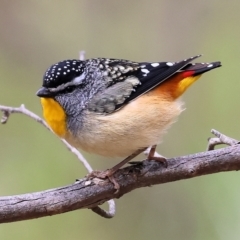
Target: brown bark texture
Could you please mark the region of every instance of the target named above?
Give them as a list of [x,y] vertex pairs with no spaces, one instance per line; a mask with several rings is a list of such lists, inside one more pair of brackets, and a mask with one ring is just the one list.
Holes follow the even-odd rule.
[[90,208],[94,211],[98,212],[97,206],[111,199],[118,198],[138,188],[146,187],[159,184],[187,179],[199,176],[211,174],[220,172],[238,170],[240,169],[240,144],[235,145],[216,150],[208,151],[191,155],[168,159],[168,167],[166,168],[160,163],[152,161],[147,161],[120,169],[114,176],[120,185],[120,191],[116,193],[112,183],[107,180],[94,179],[90,180],[84,178],[70,185],[44,191],[13,196],[0,197],[0,223],[12,222],[36,218],[58,214],[79,209]]

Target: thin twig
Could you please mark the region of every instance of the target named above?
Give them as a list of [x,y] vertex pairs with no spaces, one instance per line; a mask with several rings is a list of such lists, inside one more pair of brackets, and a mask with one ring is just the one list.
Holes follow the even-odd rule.
[[0,109],[3,113],[2,120],[1,118],[1,123],[3,124],[7,123],[7,122],[9,118],[12,113],[20,113],[25,115],[33,119],[44,126],[45,127],[49,130],[52,131],[45,121],[41,118],[32,112],[25,108],[24,104],[21,104],[20,107],[16,107],[16,108],[13,107],[0,105]]
[[227,146],[232,146],[239,143],[240,142],[236,140],[225,135],[214,129],[212,129],[211,132],[213,134],[217,137],[215,138],[210,138],[208,139],[208,143],[207,150],[209,150],[207,151],[214,150],[215,146],[222,144],[229,145]]
[[85,61],[85,56],[86,52],[84,51],[80,51],[79,54],[79,60],[83,61],[84,59]]
[[87,170],[89,173],[93,171],[93,170],[89,163],[88,162],[80,152],[74,147],[69,144],[66,140],[62,139],[60,140],[66,145],[67,149],[77,156],[77,157]]
[[91,208],[92,211],[105,218],[112,218],[114,217],[116,213],[116,209],[114,200],[112,199],[107,201],[109,206],[109,211],[106,211],[99,207],[98,206],[96,207]]

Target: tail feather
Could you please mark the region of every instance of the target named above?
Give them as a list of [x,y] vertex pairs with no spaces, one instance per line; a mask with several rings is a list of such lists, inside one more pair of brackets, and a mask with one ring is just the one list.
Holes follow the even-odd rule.
[[185,73],[186,77],[189,76],[195,76],[200,75],[215,68],[221,67],[221,62],[213,62],[209,63],[197,63],[189,64],[182,69],[181,71],[183,71]]

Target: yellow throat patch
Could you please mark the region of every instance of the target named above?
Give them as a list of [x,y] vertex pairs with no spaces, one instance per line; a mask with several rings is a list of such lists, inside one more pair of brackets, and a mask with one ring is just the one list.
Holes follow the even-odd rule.
[[60,137],[64,137],[64,136],[66,132],[66,115],[63,109],[58,102],[51,98],[40,98],[43,109],[43,115],[47,123],[56,134]]

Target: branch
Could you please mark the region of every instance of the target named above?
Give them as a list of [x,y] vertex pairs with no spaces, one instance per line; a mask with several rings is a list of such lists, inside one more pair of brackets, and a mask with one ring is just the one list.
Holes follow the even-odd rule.
[[120,170],[115,174],[116,179],[120,185],[120,189],[118,193],[114,194],[115,190],[112,184],[107,180],[105,181],[97,179],[90,180],[82,179],[71,185],[45,191],[15,196],[3,197],[0,198],[0,223],[12,222],[16,221],[49,216],[79,209],[90,208],[94,209],[98,205],[103,203],[113,198],[119,198],[129,192],[138,188],[196,177],[219,172],[240,170],[240,145],[236,144],[235,145],[221,149],[204,152],[191,155],[168,159],[168,168],[164,168],[161,164],[153,161],[144,161],[140,164],[127,167]]

